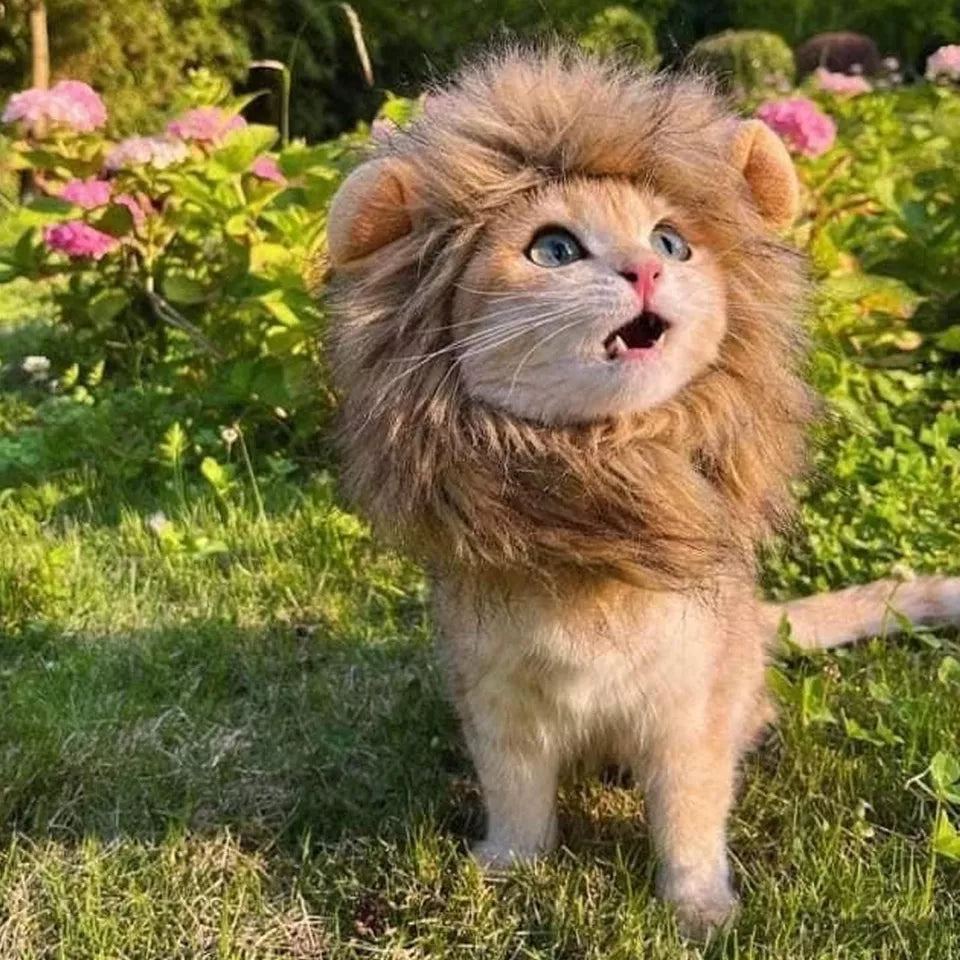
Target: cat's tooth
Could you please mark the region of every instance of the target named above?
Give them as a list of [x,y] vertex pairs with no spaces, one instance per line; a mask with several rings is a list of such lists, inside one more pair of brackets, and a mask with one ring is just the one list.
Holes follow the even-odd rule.
[[621,336],[617,336],[607,345],[607,355],[612,359],[617,357],[627,352],[627,346]]

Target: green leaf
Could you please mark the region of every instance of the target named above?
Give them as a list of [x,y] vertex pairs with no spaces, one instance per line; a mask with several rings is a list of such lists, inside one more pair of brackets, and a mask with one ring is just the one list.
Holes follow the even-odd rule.
[[836,303],[856,303],[862,311],[880,313],[905,318],[910,318],[924,298],[918,294],[902,281],[892,277],[868,274],[856,273],[826,278],[821,287],[822,295]]
[[201,559],[206,557],[225,554],[229,552],[227,545],[222,541],[213,539],[200,535],[189,538],[189,552],[196,558]]
[[407,125],[418,113],[421,108],[419,101],[397,96],[387,90],[387,98],[378,112],[378,116],[391,121],[400,127]]
[[126,291],[115,289],[105,289],[96,294],[88,303],[88,312],[92,320],[99,325],[107,325],[130,304],[130,299]]
[[33,226],[22,233],[14,246],[12,253],[12,261],[17,270],[24,273],[29,273],[37,265],[38,257],[38,246],[36,242],[36,230]]
[[769,687],[781,703],[786,704],[792,704],[797,702],[798,697],[796,687],[784,672],[776,667],[770,666],[767,670],[767,682]]
[[134,229],[134,221],[131,211],[125,206],[121,204],[111,204],[103,214],[92,223],[95,228],[114,237],[120,238],[129,234]]
[[943,658],[938,668],[937,675],[938,681],[945,685],[949,685],[955,683],[960,684],[960,661],[949,655]]
[[92,161],[68,157],[52,150],[34,149],[19,152],[19,157],[27,167],[42,171],[65,171],[73,176],[83,178],[96,173],[99,165]]
[[302,144],[293,144],[282,152],[277,159],[281,170],[288,178],[297,177],[308,171],[321,175],[327,174],[334,179],[338,179],[342,176],[333,163],[331,144],[323,143],[308,147]]
[[298,349],[306,340],[305,332],[301,329],[281,325],[270,327],[266,332],[266,345],[269,352],[276,355],[289,355]]
[[225,496],[231,485],[231,479],[226,469],[217,461],[213,458],[208,456],[203,459],[200,466],[201,473],[204,477],[211,485],[219,496]]
[[804,726],[814,723],[830,724],[836,722],[836,718],[827,704],[827,695],[826,684],[821,676],[803,678],[801,698],[801,718]]
[[893,177],[888,176],[877,177],[873,182],[873,187],[874,193],[877,198],[888,210],[897,211],[899,208],[895,193],[895,182]]
[[884,743],[882,739],[863,727],[855,720],[844,715],[843,720],[846,736],[852,739],[867,742],[881,747]]
[[882,718],[878,717],[876,723],[876,735],[882,742],[888,745],[895,745],[903,743],[903,738],[898,735],[889,727],[885,724]]
[[187,447],[187,436],[179,422],[175,422],[166,432],[159,448],[161,460],[168,465],[175,465],[179,463]]
[[79,364],[73,363],[64,371],[60,378],[61,387],[65,390],[70,390],[75,386],[79,378]]
[[43,195],[33,198],[26,206],[27,210],[48,214],[52,214],[65,217],[75,213],[77,208],[74,204],[56,197]]
[[257,157],[272,147],[279,135],[275,128],[263,125],[251,125],[230,133],[225,139],[224,144],[212,152],[210,167],[214,176],[234,175],[246,172]]
[[930,775],[936,794],[940,799],[952,800],[958,796],[952,788],[960,778],[960,762],[951,754],[940,750],[932,759],[929,768]]
[[93,388],[99,385],[102,380],[105,366],[105,362],[101,359],[92,367],[85,379],[87,387]]
[[251,395],[271,406],[284,406],[289,404],[290,398],[286,385],[284,374],[284,363],[271,357],[265,357],[258,362],[251,388]]
[[205,211],[212,211],[218,208],[214,186],[196,175],[190,174],[176,174],[169,177],[174,196],[190,201]]
[[263,304],[273,317],[286,327],[293,328],[301,325],[301,319],[283,300],[273,296],[269,296],[262,299]]
[[250,270],[255,273],[263,273],[269,271],[270,267],[290,265],[294,259],[292,251],[280,244],[264,242],[253,244],[250,248]]
[[936,340],[939,347],[950,352],[960,352],[960,323],[949,327],[937,336]]
[[960,833],[951,823],[945,811],[940,809],[934,826],[933,849],[936,854],[952,860],[960,861]]
[[204,302],[207,296],[206,291],[202,284],[198,281],[181,273],[170,273],[164,278],[162,286],[164,294],[168,300],[174,303],[190,305]]
[[892,702],[893,698],[889,685],[883,680],[877,681],[867,680],[867,690],[872,699],[883,704],[888,704]]

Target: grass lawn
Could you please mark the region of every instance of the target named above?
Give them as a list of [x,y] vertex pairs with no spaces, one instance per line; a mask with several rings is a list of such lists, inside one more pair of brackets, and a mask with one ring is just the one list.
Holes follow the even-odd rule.
[[[934,823],[939,805],[956,826],[960,809],[935,799],[930,763],[938,755],[941,787],[953,776],[948,755],[960,756],[960,651],[955,632],[930,633],[778,665],[774,680],[782,706],[780,723],[746,766],[731,842],[745,910],[735,932],[703,951],[679,941],[669,913],[652,898],[652,867],[641,799],[628,790],[589,783],[569,787],[562,797],[562,850],[541,865],[486,882],[462,854],[481,828],[479,793],[433,663],[422,576],[408,564],[375,548],[359,521],[340,507],[328,475],[304,469],[262,482],[263,510],[242,475],[225,497],[217,497],[192,466],[156,485],[99,481],[105,465],[95,455],[75,464],[23,453],[47,431],[41,391],[9,375],[0,416],[0,958],[280,957],[687,958],[702,956],[786,960],[960,957],[960,863],[933,852]],[[869,373],[823,354],[816,376],[841,417],[826,428],[796,542],[766,562],[766,586],[786,594],[882,575],[898,558],[917,569],[960,569],[959,374]],[[8,366],[23,346],[14,330],[0,348]]]

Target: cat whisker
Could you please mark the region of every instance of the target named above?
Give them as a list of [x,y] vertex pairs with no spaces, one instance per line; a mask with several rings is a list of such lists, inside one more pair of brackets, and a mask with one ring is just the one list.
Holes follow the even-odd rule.
[[524,326],[522,330],[510,334],[502,340],[490,345],[486,344],[464,352],[459,356],[461,361],[496,348],[525,333],[534,331],[544,326],[564,319],[574,313],[581,313],[579,307],[568,307],[557,311],[548,315],[539,317],[536,322]]
[[565,324],[561,327],[536,342],[523,356],[515,369],[507,396],[511,396],[515,388],[521,370],[523,366],[532,354],[540,347],[548,341],[574,327],[583,321],[583,317],[578,317],[572,321]]
[[[566,305],[554,308],[549,314],[535,314],[532,318],[525,307],[522,312],[506,311],[481,318],[477,321],[488,324],[494,319],[507,317],[489,327],[428,353],[407,355],[387,361],[393,363],[400,363],[416,360],[428,359],[455,350],[462,350],[506,331],[534,329],[546,322],[564,316],[571,308]],[[432,328],[434,332],[443,332],[458,325],[451,325],[451,327]]]
[[[495,349],[527,332],[563,317],[573,308],[568,307],[540,317],[532,323],[525,321],[512,321],[509,325],[502,324],[491,330],[482,331],[470,338],[443,347],[427,354],[397,358],[394,362],[415,361],[411,367],[402,371],[384,385],[384,394],[400,380],[414,373],[431,360],[450,352],[463,349],[465,343],[474,344],[473,349],[465,351],[456,358],[454,366],[468,357]],[[504,326],[509,326],[509,334],[502,336]]]
[[[489,350],[505,344],[516,338],[518,334],[506,338],[501,342],[490,347],[479,347],[470,353],[457,356],[435,388],[435,392],[439,392],[448,379],[467,356],[474,357]],[[553,315],[543,320],[538,325],[548,322],[554,322],[558,319],[562,319],[563,315],[570,315],[568,310],[557,315]]]

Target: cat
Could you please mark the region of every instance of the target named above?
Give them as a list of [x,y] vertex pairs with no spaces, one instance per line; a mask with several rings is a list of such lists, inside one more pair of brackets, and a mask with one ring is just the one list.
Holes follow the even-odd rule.
[[756,599],[754,550],[791,520],[790,481],[804,468],[804,435],[818,404],[799,374],[805,349],[802,321],[808,287],[803,258],[776,235],[795,218],[800,192],[791,159],[779,139],[761,122],[735,118],[701,77],[653,75],[565,50],[512,50],[481,57],[428,99],[422,117],[386,137],[339,189],[328,216],[330,360],[342,402],[340,437],[345,488],[381,533],[422,558],[431,578],[439,651],[484,794],[488,836],[471,852],[493,870],[546,853],[557,842],[556,791],[562,772],[581,756],[612,758],[633,768],[645,792],[649,825],[659,860],[658,892],[676,907],[683,931],[700,937],[729,920],[737,908],[724,836],[738,762],[773,716],[764,685],[765,659],[785,615],[797,641],[821,648],[882,630],[889,601],[917,624],[960,619],[960,578],[888,581],[778,606]]

